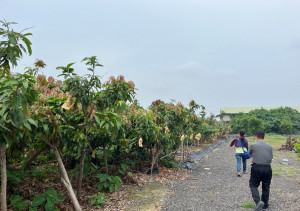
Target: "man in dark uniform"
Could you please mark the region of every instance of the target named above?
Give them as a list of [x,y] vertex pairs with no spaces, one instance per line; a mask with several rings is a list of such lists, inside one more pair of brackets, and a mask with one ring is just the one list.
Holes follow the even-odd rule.
[[[268,144],[264,142],[265,133],[260,131],[255,133],[255,137],[256,143],[250,145],[249,153],[252,158],[251,176],[249,183],[252,194],[252,197],[256,204],[256,211],[268,210],[269,204],[269,193],[272,176],[271,164],[273,157],[273,151],[272,147]],[[259,193],[258,188],[262,181],[262,193],[261,198]]]

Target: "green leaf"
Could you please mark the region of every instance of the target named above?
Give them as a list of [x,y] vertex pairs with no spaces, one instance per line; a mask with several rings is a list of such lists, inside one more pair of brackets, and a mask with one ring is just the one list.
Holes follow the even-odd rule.
[[[21,182],[22,180],[22,179],[19,175],[14,172],[7,171],[7,175],[8,183],[11,183],[16,185],[17,184]],[[15,196],[17,195],[13,195],[11,196]]]
[[46,198],[44,194],[40,194],[36,196],[35,196],[32,202],[32,206],[37,207],[43,204],[46,200]]
[[57,194],[56,190],[53,188],[51,188],[44,193],[48,194],[50,197],[57,198],[58,197]]
[[49,134],[50,132],[49,128],[47,124],[43,124],[43,126],[45,134]]
[[37,127],[38,127],[38,125],[37,121],[34,120],[30,118],[26,120],[28,121],[28,122],[33,125]]
[[103,191],[104,185],[101,183],[97,185],[98,190]]
[[32,36],[32,33],[25,33],[27,34],[23,34],[23,36]]
[[9,106],[9,104],[5,104],[1,110],[0,113],[1,118],[7,110]]
[[31,55],[32,54],[31,43],[29,40],[29,38],[28,40],[25,36],[21,36],[22,40],[26,45],[27,46],[28,54]]
[[12,33],[8,33],[8,35],[7,35],[9,39],[10,42],[14,45],[18,44],[17,43],[15,35],[11,32]]
[[100,174],[96,176],[98,177],[96,178],[99,178],[100,182],[103,182],[107,180],[110,176],[106,174]]
[[115,188],[113,185],[110,185],[109,190],[111,193],[114,192]]
[[106,123],[105,126],[106,130],[109,130],[109,123]]
[[32,129],[29,123],[27,122],[25,122],[24,125],[29,131],[32,131]]
[[69,63],[67,66],[67,68],[69,68],[76,63]]
[[23,197],[19,195],[11,195],[9,198],[10,202],[13,204],[15,204],[17,202],[22,201]]
[[114,189],[117,190],[120,188],[120,184],[122,183],[116,183]]
[[122,163],[121,166],[121,167],[124,171],[127,170],[127,164]]
[[48,211],[52,211],[55,204],[55,199],[50,197],[48,197],[47,200],[47,202],[45,206],[45,210]]

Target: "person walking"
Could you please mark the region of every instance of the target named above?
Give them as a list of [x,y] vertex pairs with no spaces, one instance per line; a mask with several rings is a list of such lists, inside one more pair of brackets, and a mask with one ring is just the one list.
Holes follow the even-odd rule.
[[[249,184],[253,199],[256,204],[256,208],[255,211],[268,210],[269,204],[269,195],[270,187],[272,176],[272,171],[271,164],[273,157],[273,151],[272,147],[268,144],[264,142],[265,133],[261,131],[255,132],[255,137],[256,143],[250,145],[249,153],[252,158],[251,176],[250,177]],[[261,198],[258,189],[261,182],[262,184],[262,193]]]
[[234,146],[235,146],[236,150],[236,154],[235,154],[237,162],[237,176],[240,177],[242,176],[241,169],[241,160],[243,163],[243,173],[246,174],[247,172],[247,162],[246,158],[244,154],[243,147],[245,151],[247,150],[248,152],[248,141],[244,138],[245,132],[243,131],[239,131],[239,136],[238,138],[233,140],[230,145],[231,147]]

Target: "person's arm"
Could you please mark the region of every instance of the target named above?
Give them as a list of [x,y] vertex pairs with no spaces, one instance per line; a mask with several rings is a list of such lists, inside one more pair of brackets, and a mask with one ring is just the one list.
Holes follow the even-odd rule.
[[249,149],[250,147],[249,152],[250,157],[252,157],[252,151],[253,153],[252,145],[250,145]]
[[248,141],[246,139],[245,143],[245,147],[247,150],[248,151],[249,151],[248,146]]
[[273,149],[271,149],[271,155],[273,161]]
[[237,139],[235,139],[231,142],[230,146],[231,148],[234,144],[235,146],[236,140]]

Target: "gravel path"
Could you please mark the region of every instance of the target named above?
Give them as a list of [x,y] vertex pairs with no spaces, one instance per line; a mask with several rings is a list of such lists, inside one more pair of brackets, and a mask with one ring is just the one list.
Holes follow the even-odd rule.
[[[162,210],[168,211],[189,210],[202,211],[253,210],[252,208],[242,208],[241,205],[246,202],[253,202],[249,186],[249,174],[244,175],[240,178],[236,176],[236,161],[234,153],[235,149],[228,146],[230,142],[225,142],[198,163],[190,176],[193,180],[177,181],[171,184],[171,191],[166,199]],[[270,211],[300,211],[300,185],[298,179],[300,179],[299,172],[294,172],[293,175],[286,176],[284,169],[276,168],[279,169],[277,175],[273,175],[270,197]],[[282,160],[288,153],[291,165],[300,170],[299,160],[294,156],[290,156],[290,152],[285,153],[276,151],[276,156],[273,163],[279,167]],[[247,163],[247,169],[250,170],[250,165],[251,159]],[[261,194],[261,185],[260,192]]]

